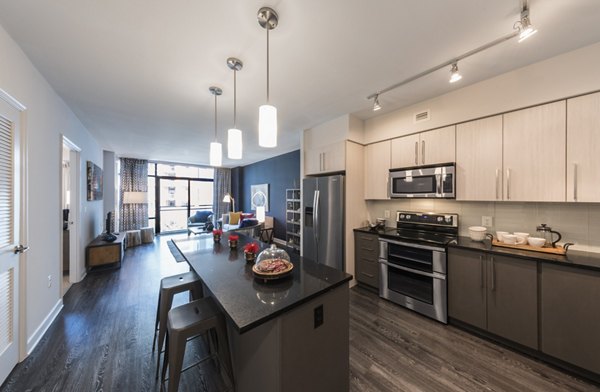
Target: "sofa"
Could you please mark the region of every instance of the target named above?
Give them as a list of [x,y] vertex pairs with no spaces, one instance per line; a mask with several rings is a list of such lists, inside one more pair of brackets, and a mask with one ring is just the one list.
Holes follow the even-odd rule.
[[222,215],[222,217],[220,221],[221,227],[223,231],[234,231],[243,233],[251,236],[255,236],[255,232],[261,226],[257,219],[254,218],[254,214],[250,213],[240,213],[239,220],[233,224],[231,221],[232,214],[228,213]]
[[187,223],[188,231],[192,228],[197,227],[203,228],[208,231],[212,230],[212,226],[213,212],[209,210],[203,210],[199,211],[196,211],[194,215],[188,217]]

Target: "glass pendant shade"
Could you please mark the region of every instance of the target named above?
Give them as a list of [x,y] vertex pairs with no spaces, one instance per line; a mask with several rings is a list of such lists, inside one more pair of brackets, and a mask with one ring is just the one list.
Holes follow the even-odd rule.
[[210,145],[210,166],[216,167],[220,167],[222,164],[222,147],[221,143],[215,142],[211,142]]
[[242,131],[238,129],[233,128],[228,130],[228,159],[242,159],[243,142],[242,141]]
[[270,105],[262,105],[259,109],[259,144],[261,147],[272,148],[277,146],[277,110],[274,106]]

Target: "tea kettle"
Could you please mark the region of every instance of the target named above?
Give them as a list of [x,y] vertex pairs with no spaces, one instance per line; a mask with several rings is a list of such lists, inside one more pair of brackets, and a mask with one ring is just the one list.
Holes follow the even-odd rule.
[[[547,224],[542,224],[539,226],[537,226],[536,231],[538,232],[540,237],[545,239],[545,243],[544,247],[556,247],[556,243],[560,241],[562,237],[560,233],[551,229],[551,227],[548,227]],[[553,241],[553,234],[556,234],[558,238],[557,239]]]

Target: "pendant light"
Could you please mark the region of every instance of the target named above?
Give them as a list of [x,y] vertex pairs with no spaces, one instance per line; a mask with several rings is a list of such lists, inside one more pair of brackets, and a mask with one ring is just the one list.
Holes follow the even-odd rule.
[[259,107],[259,145],[262,147],[272,148],[277,146],[277,111],[276,107],[269,104],[269,31],[278,26],[278,15],[274,10],[268,7],[262,7],[258,12],[258,22],[267,32],[267,85],[267,103]]
[[216,167],[220,167],[222,164],[222,145],[218,142],[217,137],[217,97],[222,94],[222,89],[213,86],[208,89],[214,96],[215,117],[214,120],[215,127],[214,132],[214,141],[210,143],[210,166]]
[[242,139],[242,131],[237,128],[237,77],[236,79],[237,71],[241,71],[243,64],[241,60],[232,57],[227,59],[227,64],[230,69],[233,70],[234,76],[234,127],[228,130],[227,154],[229,159],[242,159],[243,142]]

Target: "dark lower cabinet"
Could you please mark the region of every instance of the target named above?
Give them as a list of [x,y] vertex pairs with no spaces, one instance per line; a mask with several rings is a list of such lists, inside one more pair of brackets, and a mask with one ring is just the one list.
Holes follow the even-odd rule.
[[486,293],[485,278],[486,274],[485,267],[485,255],[479,252],[450,248],[448,260],[448,313],[450,317],[464,322],[484,330],[487,328],[486,315]]
[[379,290],[379,266],[378,262],[379,240],[378,234],[374,233],[355,232],[355,276],[359,284],[363,284],[375,289]]
[[537,275],[537,263],[522,259],[492,255],[487,255],[488,262],[487,307],[487,330],[494,334],[534,349],[538,349],[538,316],[537,312],[538,300]]
[[515,258],[495,256],[481,252],[450,248],[448,256],[448,311],[450,317],[520,344],[536,349],[538,348],[537,287],[537,263]]
[[600,374],[600,272],[591,271],[542,263],[540,284],[541,288],[541,351],[547,354],[593,372]]

